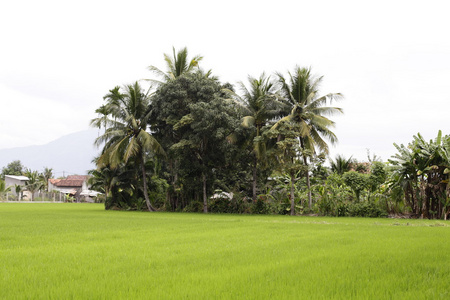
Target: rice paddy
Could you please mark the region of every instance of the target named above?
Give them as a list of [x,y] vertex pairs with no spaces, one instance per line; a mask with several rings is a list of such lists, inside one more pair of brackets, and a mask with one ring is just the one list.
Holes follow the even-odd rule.
[[181,213],[160,213],[105,211],[102,204],[39,203],[0,203],[0,299],[450,299],[450,225],[448,221],[346,218],[195,214]]

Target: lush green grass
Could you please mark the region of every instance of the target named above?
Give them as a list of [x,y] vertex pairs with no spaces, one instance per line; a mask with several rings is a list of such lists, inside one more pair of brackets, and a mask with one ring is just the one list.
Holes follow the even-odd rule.
[[444,221],[270,216],[214,215],[104,211],[102,204],[0,203],[0,299],[132,299],[141,298],[164,299],[367,299],[450,299],[450,224]]

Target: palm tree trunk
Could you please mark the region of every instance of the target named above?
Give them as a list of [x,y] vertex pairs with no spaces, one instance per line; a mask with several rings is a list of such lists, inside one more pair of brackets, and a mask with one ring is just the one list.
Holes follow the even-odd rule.
[[204,172],[202,173],[203,189],[203,211],[204,213],[208,213],[207,202],[206,185],[206,176]]
[[291,204],[290,215],[295,215],[295,198],[294,194],[295,186],[294,188],[295,182],[295,171],[291,171],[290,178],[291,176],[291,181],[290,196]]
[[[312,197],[311,192],[310,181],[309,170],[307,170],[306,176],[306,180],[308,193],[308,198],[309,208],[311,211],[312,207]],[[308,166],[307,163],[306,166]]]
[[[306,179],[308,195],[308,202],[309,208],[311,211],[312,205],[311,189],[310,184],[310,179],[308,165],[307,158],[303,153],[303,160],[306,167]],[[304,143],[302,138],[300,138],[301,149],[305,150],[304,149]]]
[[253,169],[253,201],[256,202],[257,194],[257,158],[255,154],[255,157]]
[[150,201],[149,199],[147,187],[147,182],[145,166],[143,156],[141,159],[141,165],[143,185],[143,190],[144,196],[148,210],[151,211],[156,211],[156,209],[152,206]]

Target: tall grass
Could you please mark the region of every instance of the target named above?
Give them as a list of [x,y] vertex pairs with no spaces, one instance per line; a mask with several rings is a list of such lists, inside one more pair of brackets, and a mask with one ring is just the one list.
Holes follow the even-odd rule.
[[184,214],[105,211],[102,204],[0,203],[0,299],[230,299],[450,299],[450,224],[444,221],[270,216]]

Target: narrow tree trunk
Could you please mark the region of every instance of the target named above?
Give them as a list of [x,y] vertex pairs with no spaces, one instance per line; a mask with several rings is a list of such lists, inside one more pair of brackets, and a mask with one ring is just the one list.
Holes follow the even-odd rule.
[[177,159],[173,160],[171,159],[169,163],[169,168],[172,175],[172,191],[167,191],[170,203],[174,212],[177,208],[178,204],[178,197],[177,188],[178,180],[177,163]]
[[204,213],[208,213],[207,201],[206,186],[206,176],[204,172],[202,173],[203,189],[203,211]]
[[290,178],[291,176],[291,181],[290,196],[291,204],[290,215],[295,215],[295,198],[294,194],[295,188],[295,171],[291,171]]
[[[309,208],[311,211],[312,207],[312,200],[310,184],[309,170],[308,168],[307,157],[303,154],[302,154],[305,166],[306,166],[306,179],[308,195],[308,202]],[[304,143],[302,138],[300,138],[300,144],[302,149],[304,150]]]
[[142,175],[143,185],[143,190],[144,196],[148,210],[151,211],[156,211],[156,209],[152,206],[150,201],[149,198],[147,188],[147,183],[146,172],[145,167],[144,160],[142,157],[141,164]]
[[173,184],[174,193],[173,200],[174,212],[178,207],[178,200],[179,196],[178,189],[178,174],[176,166],[177,162],[175,160],[175,172]]
[[253,201],[256,202],[257,196],[257,158],[255,154],[255,157],[253,169]]
[[312,198],[311,194],[310,179],[308,165],[307,161],[307,157],[303,155],[304,165],[305,163],[306,169],[306,180],[307,186],[308,198],[308,202],[309,208],[311,211],[312,207]]

